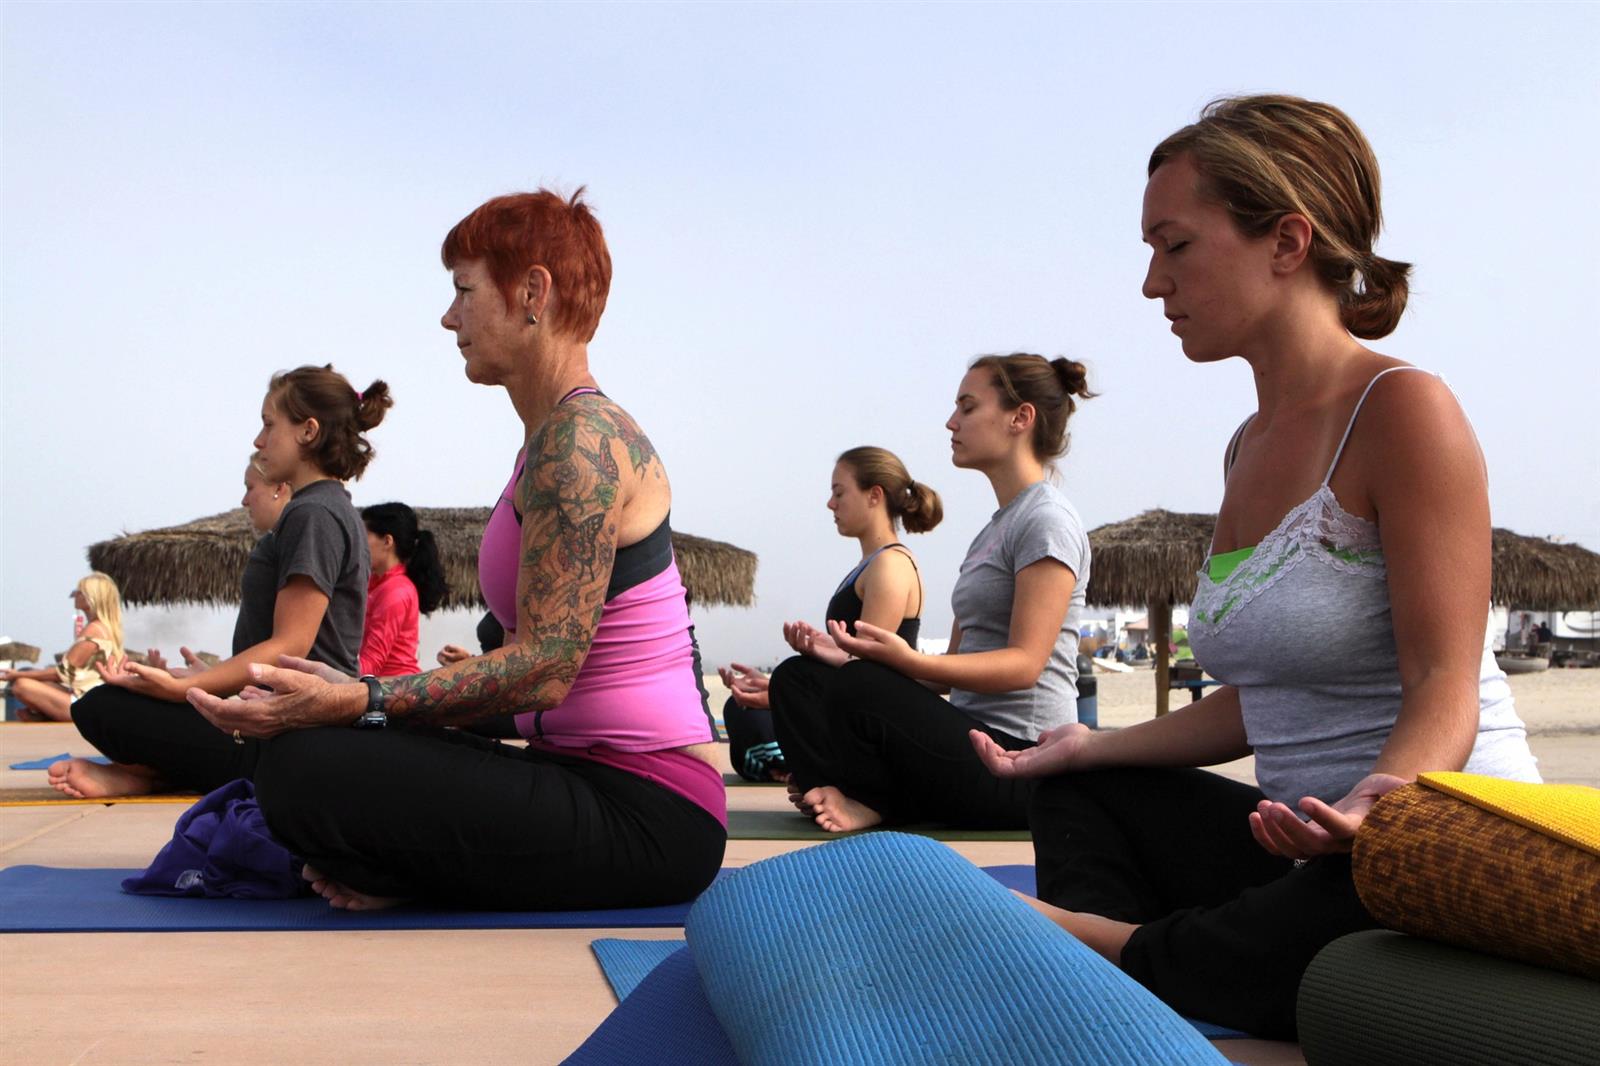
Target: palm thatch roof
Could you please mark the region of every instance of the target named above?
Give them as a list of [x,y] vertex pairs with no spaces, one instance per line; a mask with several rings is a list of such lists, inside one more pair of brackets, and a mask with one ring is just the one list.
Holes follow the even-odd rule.
[[[1088,604],[1095,606],[1141,605],[1150,603],[1183,604],[1191,602],[1198,574],[1210,550],[1216,515],[1200,513],[1177,513],[1156,509],[1124,521],[1098,527],[1089,534],[1092,550],[1091,577],[1085,592]],[[1533,610],[1591,610],[1600,608],[1600,555],[1578,545],[1558,543],[1497,528],[1493,531],[1491,600],[1495,604]]]
[[1205,565],[1217,516],[1213,514],[1178,513],[1154,509],[1127,520],[1098,527],[1089,533],[1091,548],[1090,579],[1085,591],[1087,601],[1091,606],[1109,607],[1155,603],[1186,604],[1193,598],[1197,572]]
[[[240,577],[256,537],[242,508],[176,526],[130,534],[92,545],[88,551],[90,565],[117,580],[124,602],[132,605],[185,603],[229,605],[238,603]],[[753,604],[757,555],[730,544],[675,532],[672,541],[685,584],[695,604],[746,606]],[[484,607],[477,576],[478,544],[491,509],[479,508],[417,508],[420,523],[435,534],[449,587],[443,606],[449,608]]]
[[1496,527],[1493,531],[1491,600],[1496,604],[1524,609],[1545,611],[1600,610],[1600,555],[1576,544],[1557,543],[1546,539],[1522,535]]
[[37,646],[15,641],[0,643],[0,661],[15,662],[38,662],[42,650]]

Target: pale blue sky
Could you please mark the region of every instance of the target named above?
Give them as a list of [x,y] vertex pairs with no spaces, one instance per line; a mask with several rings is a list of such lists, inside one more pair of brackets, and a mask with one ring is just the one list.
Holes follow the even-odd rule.
[[[0,230],[0,633],[56,648],[67,642],[68,593],[93,541],[234,506],[265,380],[274,369],[330,360],[358,383],[387,378],[398,405],[373,437],[381,457],[353,490],[357,503],[487,504],[497,495],[520,438],[504,394],[470,385],[438,320],[450,293],[436,250],[446,228],[487,196],[546,183],[589,186],[617,265],[610,306],[591,352],[597,377],[647,427],[675,480],[675,527],[750,547],[762,556],[756,609],[705,611],[699,620],[706,659],[776,659],[783,618],[817,618],[854,548],[834,535],[823,503],[833,456],[856,443],[890,446],[946,497],[946,524],[913,542],[929,581],[926,633],[946,632],[954,569],[994,502],[982,477],[950,468],[944,420],[964,365],[979,352],[1027,349],[1085,359],[1101,396],[1081,411],[1062,484],[1091,527],[1153,507],[1214,510],[1222,445],[1254,401],[1244,365],[1189,366],[1156,307],[1140,297],[1139,201],[1149,148],[1220,93],[1272,90],[1331,100],[1362,124],[1383,162],[1388,229],[1379,250],[1417,264],[1412,312],[1380,349],[1444,373],[1460,395],[1489,455],[1496,523],[1600,546],[1600,380],[1593,337],[1600,217],[1594,197],[1600,8],[1593,4],[645,5],[10,5],[1,8]],[[227,648],[226,615],[131,615],[130,642]],[[460,616],[427,627],[423,645],[471,636]]]

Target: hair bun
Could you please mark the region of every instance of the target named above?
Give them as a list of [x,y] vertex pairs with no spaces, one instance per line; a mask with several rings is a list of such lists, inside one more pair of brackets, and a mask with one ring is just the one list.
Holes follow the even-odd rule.
[[358,411],[357,424],[363,432],[372,429],[381,423],[388,409],[392,407],[394,402],[389,392],[389,388],[383,380],[377,379],[358,394]]
[[1083,363],[1063,357],[1058,357],[1049,361],[1067,395],[1085,399],[1091,398],[1097,395],[1088,388],[1086,367]]

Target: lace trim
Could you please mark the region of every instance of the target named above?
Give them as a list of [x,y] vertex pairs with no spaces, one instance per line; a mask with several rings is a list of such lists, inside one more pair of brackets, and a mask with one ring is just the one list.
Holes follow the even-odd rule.
[[1205,571],[1201,571],[1191,614],[1190,630],[1220,631],[1240,610],[1309,558],[1317,560],[1339,572],[1378,581],[1386,580],[1386,567],[1376,524],[1345,511],[1326,483],[1313,496],[1289,512],[1279,524],[1225,580],[1214,583]]

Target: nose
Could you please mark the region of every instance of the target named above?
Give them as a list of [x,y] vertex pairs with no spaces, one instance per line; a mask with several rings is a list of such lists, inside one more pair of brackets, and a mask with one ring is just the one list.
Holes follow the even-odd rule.
[[262,450],[265,444],[266,430],[262,429],[252,443],[252,446],[258,451]]
[[953,413],[945,424],[945,428],[952,433],[956,431],[958,427],[957,418],[956,414]]
[[1148,299],[1158,299],[1171,294],[1174,290],[1170,278],[1165,271],[1158,270],[1155,256],[1153,252],[1141,292]]
[[458,330],[460,323],[459,318],[456,313],[456,305],[454,300],[441,317],[440,322],[442,327],[453,332]]

